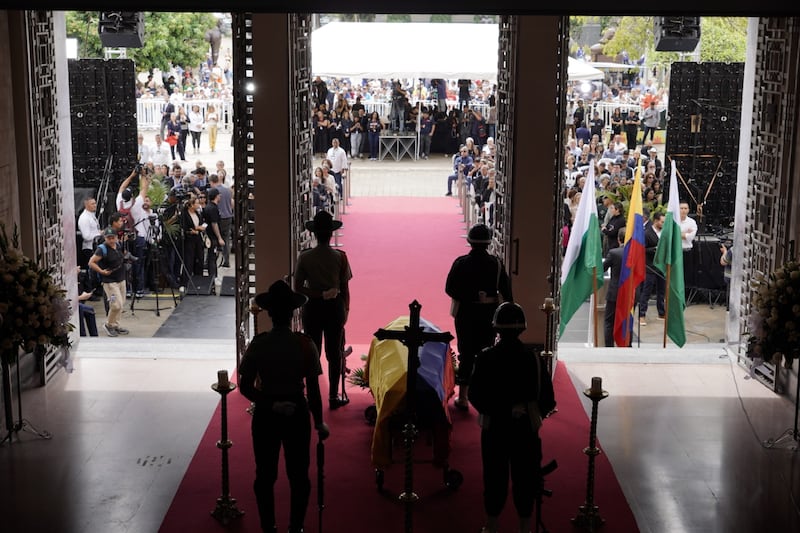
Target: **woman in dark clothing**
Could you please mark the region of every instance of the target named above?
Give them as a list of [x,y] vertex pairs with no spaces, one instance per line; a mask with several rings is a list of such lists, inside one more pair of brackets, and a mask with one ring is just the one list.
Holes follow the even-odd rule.
[[340,120],[342,136],[340,140],[340,144],[349,157],[351,153],[351,130],[354,124],[349,111],[346,109],[342,112]]
[[171,154],[173,161],[176,160],[176,147],[180,143],[181,130],[181,126],[179,122],[177,113],[172,113],[169,121],[166,126],[167,135],[166,140],[170,147]]
[[610,250],[619,246],[617,235],[620,228],[625,227],[626,222],[624,215],[624,208],[622,203],[617,201],[613,203],[609,209],[612,211],[612,215],[609,221],[603,226],[602,231],[606,238],[607,246],[607,250]]
[[370,154],[370,160],[377,160],[379,152],[380,136],[382,128],[383,129],[378,112],[374,110],[370,117],[368,125],[369,150]]
[[325,155],[329,146],[328,130],[329,126],[329,121],[322,110],[318,110],[315,116],[313,123],[314,138],[313,139],[314,152],[321,157]]
[[615,108],[611,116],[610,121],[612,132],[611,139],[616,135],[621,135],[623,127],[623,118],[619,108]]
[[194,275],[202,275],[204,268],[204,256],[205,248],[202,235],[207,226],[203,221],[202,211],[199,210],[200,202],[197,197],[191,196],[187,202],[186,206],[181,215],[181,227],[183,231],[183,257],[185,268],[183,272],[183,284],[185,285],[190,277]]

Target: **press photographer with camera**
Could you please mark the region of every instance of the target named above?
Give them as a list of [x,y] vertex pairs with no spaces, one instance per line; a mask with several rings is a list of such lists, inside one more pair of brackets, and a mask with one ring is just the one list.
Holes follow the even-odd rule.
[[[124,215],[123,223],[124,230],[127,234],[126,241],[122,245],[138,259],[132,263],[129,289],[139,298],[143,297],[145,280],[145,261],[147,250],[147,228],[146,223],[148,215],[143,208],[151,180],[148,168],[138,163],[131,173],[120,185],[116,199],[117,210]],[[129,186],[133,178],[139,175],[139,192],[135,199]]]

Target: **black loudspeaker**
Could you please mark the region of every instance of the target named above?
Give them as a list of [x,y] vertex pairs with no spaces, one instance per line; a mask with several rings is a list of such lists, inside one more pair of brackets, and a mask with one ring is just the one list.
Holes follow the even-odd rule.
[[142,48],[144,39],[144,12],[132,12],[116,11],[114,12],[101,12],[98,27],[100,40],[104,47],[117,48]]
[[236,290],[236,284],[235,277],[231,276],[224,276],[222,280],[220,291],[220,296],[235,296]]
[[186,290],[185,294],[187,295],[208,296],[216,293],[215,286],[215,278],[210,276],[198,275],[194,275],[186,286]]
[[700,17],[687,17],[667,16],[665,17],[655,17],[654,31],[655,39],[655,51],[663,51],[690,52],[695,50],[700,40]]

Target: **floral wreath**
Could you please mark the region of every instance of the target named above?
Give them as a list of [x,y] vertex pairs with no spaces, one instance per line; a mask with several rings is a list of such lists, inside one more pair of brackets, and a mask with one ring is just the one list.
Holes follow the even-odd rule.
[[70,322],[71,308],[64,289],[56,284],[53,278],[54,268],[42,268],[34,261],[23,255],[19,249],[19,237],[16,225],[10,243],[4,225],[0,222],[0,355],[5,358],[14,358],[20,346],[27,352],[32,352],[38,345],[70,346],[69,332],[75,328]]
[[756,276],[751,285],[757,290],[753,298],[749,323],[750,337],[748,341],[748,355],[754,359],[758,358],[778,364],[782,355],[785,366],[790,367],[793,360],[800,356],[800,263],[792,258],[767,276],[761,275]]

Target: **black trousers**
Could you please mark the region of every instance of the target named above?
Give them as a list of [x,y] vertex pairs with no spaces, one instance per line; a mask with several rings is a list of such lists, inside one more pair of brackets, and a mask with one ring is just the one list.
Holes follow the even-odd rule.
[[606,301],[604,317],[604,339],[606,347],[614,347],[614,326],[616,307],[616,300],[612,301]]
[[540,471],[542,454],[541,441],[532,427],[529,416],[524,416],[517,419],[500,419],[492,417],[489,428],[481,431],[481,450],[484,490],[483,498],[485,511],[488,516],[499,516],[505,504],[508,494],[509,476],[511,481],[513,502],[519,517],[527,518],[532,515],[537,487],[541,486]]
[[274,494],[274,486],[278,476],[278,464],[282,446],[286,472],[290,487],[290,526],[296,531],[303,526],[311,489],[311,485],[308,473],[310,461],[310,443],[311,435],[310,416],[306,403],[298,404],[298,409],[292,416],[286,416],[274,413],[268,405],[256,405],[251,424],[251,430],[256,468],[254,487],[262,530],[271,532],[276,524]]
[[345,318],[345,304],[342,296],[327,300],[320,298],[310,299],[303,308],[302,315],[304,332],[311,337],[321,355],[323,351],[323,335],[324,337],[324,351],[328,364],[329,398],[335,398],[338,393],[342,363],[343,338]]
[[471,379],[475,358],[481,350],[494,344],[496,334],[492,326],[492,319],[497,306],[492,304],[462,304],[455,319],[459,365],[457,379],[458,385],[469,385]]

